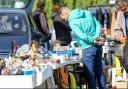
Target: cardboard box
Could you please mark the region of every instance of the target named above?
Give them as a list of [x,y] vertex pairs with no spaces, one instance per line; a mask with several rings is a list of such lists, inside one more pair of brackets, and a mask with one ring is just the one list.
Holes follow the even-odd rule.
[[122,82],[118,82],[114,83],[116,84],[116,89],[127,89],[128,87],[128,82],[124,81],[123,82],[121,81]]

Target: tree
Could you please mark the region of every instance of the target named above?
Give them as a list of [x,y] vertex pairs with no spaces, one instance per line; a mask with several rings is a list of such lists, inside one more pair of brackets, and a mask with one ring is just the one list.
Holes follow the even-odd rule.
[[45,7],[46,15],[48,19],[48,23],[51,24],[52,23],[51,18],[53,11],[53,1],[51,0],[46,0],[45,3]]
[[[53,2],[52,3],[53,3],[53,6],[56,2],[60,2],[63,5],[69,7],[70,9],[74,9],[74,8],[87,8],[87,6],[104,5],[108,4],[109,0],[52,0]],[[45,1],[45,0],[44,0]],[[46,1],[47,1],[47,0]],[[47,12],[48,12],[48,11]]]
[[[70,9],[79,8],[87,8],[87,6],[103,5],[104,5],[108,4],[109,0],[42,0],[45,4],[45,8],[47,19],[48,17],[48,23],[51,24],[52,24],[51,16],[52,16],[53,11],[53,7],[55,3],[60,3],[64,6],[66,6],[70,8]],[[28,0],[24,0],[24,2],[28,2]]]

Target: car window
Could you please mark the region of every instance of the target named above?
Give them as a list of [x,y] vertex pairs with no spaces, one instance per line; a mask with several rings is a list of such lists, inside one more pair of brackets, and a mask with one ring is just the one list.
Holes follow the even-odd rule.
[[24,16],[21,14],[6,14],[8,13],[4,14],[2,14],[4,13],[0,14],[0,33],[4,33],[15,34],[22,34],[27,32],[27,26],[25,22]]
[[0,7],[5,7],[18,8],[23,8],[27,6],[30,1],[31,0],[0,0]]

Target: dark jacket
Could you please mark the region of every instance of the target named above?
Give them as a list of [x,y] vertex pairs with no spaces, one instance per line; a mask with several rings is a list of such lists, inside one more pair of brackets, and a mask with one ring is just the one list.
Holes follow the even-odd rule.
[[42,39],[44,42],[50,40],[50,36],[47,34],[51,34],[49,33],[49,29],[48,24],[46,19],[45,14],[38,11],[35,11],[33,14],[33,18],[39,31],[42,33]]
[[41,13],[37,11],[33,13],[33,17],[35,22],[37,26],[37,27],[42,34],[46,34],[46,33],[42,27],[41,25],[40,18]]
[[62,46],[66,46],[66,45],[70,44],[71,40],[71,36],[70,32],[71,30],[69,26],[61,19],[57,13],[55,13],[52,17],[53,23],[55,30],[56,35],[56,39],[62,42]]

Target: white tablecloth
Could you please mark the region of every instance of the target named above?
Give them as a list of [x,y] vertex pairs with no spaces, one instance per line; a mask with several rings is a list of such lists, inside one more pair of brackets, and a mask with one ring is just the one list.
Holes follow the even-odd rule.
[[47,80],[48,88],[54,88],[56,87],[54,82],[53,75],[53,69],[57,69],[65,66],[69,64],[75,64],[80,62],[79,60],[77,61],[70,61],[58,64],[47,66],[45,66],[42,70],[42,71],[36,73],[36,75],[14,75],[2,76],[1,74],[0,79],[0,88],[27,88],[31,89],[36,87],[39,86],[44,83],[45,80]]
[[49,65],[54,69],[57,69],[65,66],[68,65],[68,62],[63,62],[65,63],[53,64]]
[[11,76],[0,76],[0,87],[1,89],[6,88],[30,88],[30,89],[35,87],[36,85],[36,76],[28,75],[13,75]]
[[[42,71],[36,73],[36,75],[31,76],[33,75],[12,75],[4,76],[0,76],[0,88],[29,88],[30,89],[35,88],[35,87],[40,85],[44,83],[45,80],[49,80],[54,82],[52,82],[53,84],[52,83],[53,88],[55,85],[54,81],[53,76],[53,71],[52,67],[48,66],[47,66],[43,68]],[[50,87],[50,85],[47,86]]]
[[63,63],[53,64],[48,65],[50,66],[54,69],[57,69],[65,66],[71,64],[75,64],[80,63],[80,60],[75,60],[77,61],[67,61]]
[[[56,87],[55,84],[53,76],[53,71],[52,67],[48,66],[44,68],[43,69],[43,70],[37,73],[37,77],[36,82],[37,80],[37,86],[39,86],[43,84],[44,82],[45,84],[45,80],[47,80],[48,88],[55,88]],[[42,87],[44,88],[43,85]]]

